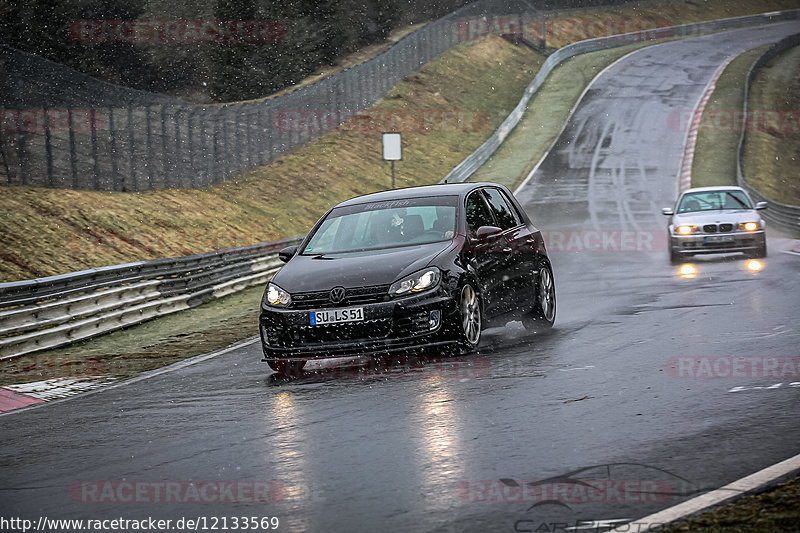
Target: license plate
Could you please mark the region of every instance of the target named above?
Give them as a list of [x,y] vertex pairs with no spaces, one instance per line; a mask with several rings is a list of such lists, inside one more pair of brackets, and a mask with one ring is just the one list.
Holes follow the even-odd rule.
[[721,242],[734,242],[734,237],[725,235],[726,236],[712,236],[706,237],[706,242],[718,243]]
[[363,308],[358,308],[349,308],[315,311],[310,312],[310,325],[316,325],[333,324],[338,323],[364,321]]

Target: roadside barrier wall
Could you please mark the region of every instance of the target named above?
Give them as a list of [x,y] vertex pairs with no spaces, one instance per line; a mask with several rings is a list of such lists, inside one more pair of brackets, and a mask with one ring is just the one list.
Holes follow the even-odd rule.
[[800,33],[786,37],[769,47],[755,62],[748,73],[745,84],[745,89],[742,130],[737,155],[737,179],[739,186],[746,189],[755,202],[766,201],[769,207],[761,213],[767,222],[793,234],[800,235],[800,207],[779,202],[764,196],[748,182],[744,173],[743,160],[747,139],[748,101],[752,85],[761,70],[773,59],[782,53],[800,44]]

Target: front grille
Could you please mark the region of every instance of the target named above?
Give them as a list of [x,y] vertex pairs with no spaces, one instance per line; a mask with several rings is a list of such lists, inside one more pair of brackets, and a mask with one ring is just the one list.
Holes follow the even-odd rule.
[[334,304],[330,299],[330,290],[301,293],[292,294],[292,309],[303,310],[343,307],[383,302],[389,300],[389,285],[380,285],[378,286],[372,286],[346,289],[344,301]]
[[722,223],[718,225],[716,224],[707,224],[702,227],[704,233],[719,233],[730,232],[734,229],[734,225],[730,223]]
[[716,248],[723,249],[728,249],[732,247],[750,247],[755,246],[755,239],[746,237],[740,237],[734,242],[714,242],[692,241],[681,242],[681,248],[685,250],[708,250]]
[[304,344],[309,344],[342,341],[373,340],[386,338],[391,332],[392,324],[392,318],[384,318],[351,323],[331,324],[319,326],[303,326],[297,329],[298,334],[296,340]]
[[392,318],[383,318],[350,323],[330,324],[315,326],[295,326],[282,328],[273,326],[265,328],[269,344],[276,347],[289,348],[306,345],[343,342],[378,340],[388,338],[392,331]]

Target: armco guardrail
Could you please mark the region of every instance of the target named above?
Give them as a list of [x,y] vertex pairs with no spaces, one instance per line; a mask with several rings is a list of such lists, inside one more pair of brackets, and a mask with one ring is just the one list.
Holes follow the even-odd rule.
[[57,347],[177,311],[183,310],[257,284],[264,284],[281,265],[276,254],[282,247],[299,243],[301,239],[295,238],[176,258],[160,259],[106,267],[39,279],[0,284],[0,360],[44,349]]
[[580,54],[627,45],[638,40],[657,40],[673,37],[686,37],[727,30],[760,25],[779,21],[800,19],[800,10],[791,10],[764,14],[754,15],[667,27],[581,41],[562,47],[549,56],[526,89],[519,103],[487,141],[465,159],[441,180],[441,183],[463,182],[471,176],[499,147],[507,136],[519,122],[530,100],[553,69],[566,59]]
[[753,199],[758,202],[764,201],[768,203],[768,208],[764,210],[762,216],[769,222],[780,228],[795,234],[800,234],[800,207],[786,204],[767,198],[747,182],[743,169],[743,160],[748,127],[747,128],[748,102],[752,83],[762,68],[770,61],[783,52],[800,44],[800,34],[795,34],[785,38],[769,47],[754,63],[751,67],[745,81],[742,130],[737,153],[737,179],[739,186],[747,190]]

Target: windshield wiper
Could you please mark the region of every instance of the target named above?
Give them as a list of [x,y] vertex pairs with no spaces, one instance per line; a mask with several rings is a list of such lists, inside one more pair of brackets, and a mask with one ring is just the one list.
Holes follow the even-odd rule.
[[731,197],[738,203],[739,203],[741,207],[748,209],[750,208],[743,202],[729,191],[726,191],[726,194]]

